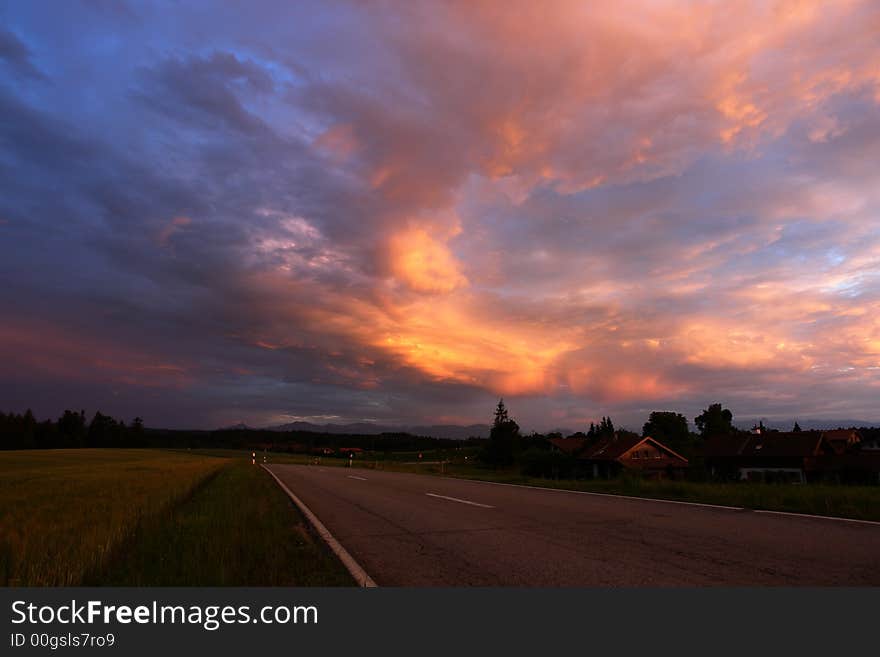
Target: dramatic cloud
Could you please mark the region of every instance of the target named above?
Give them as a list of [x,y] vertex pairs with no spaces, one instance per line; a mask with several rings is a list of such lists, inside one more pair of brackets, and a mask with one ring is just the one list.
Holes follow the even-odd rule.
[[148,424],[207,427],[239,421],[264,425],[294,419],[422,422],[486,422],[499,394],[526,428],[580,427],[603,414],[637,429],[652,409],[676,409],[692,417],[712,401],[723,401],[740,417],[880,419],[875,408],[880,382],[880,8],[874,1],[691,3],[625,0],[612,7],[560,2],[252,3],[246,11],[231,5],[208,12],[175,3],[68,3],[49,13],[23,4],[0,11],[0,305],[0,407],[55,415],[69,405],[146,418]]

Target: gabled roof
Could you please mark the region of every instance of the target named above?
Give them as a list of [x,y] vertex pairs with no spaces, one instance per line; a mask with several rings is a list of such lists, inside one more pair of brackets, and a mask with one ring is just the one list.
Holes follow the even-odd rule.
[[613,437],[607,437],[588,447],[581,453],[578,458],[596,460],[616,460],[622,458],[627,453],[645,443],[653,444],[659,450],[665,452],[687,463],[687,459],[675,452],[659,441],[649,436],[643,437],[630,434],[620,435],[616,433]]
[[584,438],[575,438],[552,438],[548,439],[549,443],[564,453],[571,455],[577,455],[586,445],[588,441]]
[[861,435],[856,429],[836,429],[834,430],[828,430],[822,431],[823,436],[825,439],[830,441],[849,440],[861,441]]
[[815,431],[806,431],[802,432],[769,432],[761,434],[741,434],[713,436],[706,440],[703,451],[706,458],[718,458],[742,456],[747,457],[806,457],[819,455],[825,452],[828,443],[824,442],[823,432]]
[[621,435],[616,432],[613,436],[602,437],[596,442],[588,446],[580,455],[581,458],[604,460],[615,460],[645,440],[637,435],[625,434]]
[[751,436],[749,441],[741,453],[745,456],[799,457],[815,456],[822,453],[821,446],[823,439],[821,432],[772,432],[764,434],[755,434]]
[[826,430],[822,432],[823,438],[827,441],[838,454],[843,454],[850,448],[862,442],[861,435],[857,430],[849,429]]
[[627,433],[622,434],[616,433],[614,435],[600,438],[594,441],[583,437],[551,438],[546,440],[562,452],[579,459],[605,461],[611,461],[619,459],[628,452],[644,443],[652,443],[658,449],[668,453],[686,463],[687,459],[678,454],[652,437],[641,437]]

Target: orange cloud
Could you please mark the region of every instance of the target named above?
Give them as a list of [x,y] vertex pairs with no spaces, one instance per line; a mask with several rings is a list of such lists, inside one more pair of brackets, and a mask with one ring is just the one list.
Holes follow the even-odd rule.
[[571,329],[567,327],[554,330],[496,320],[470,308],[468,299],[452,299],[437,301],[420,300],[399,308],[399,321],[384,327],[372,337],[372,344],[394,354],[408,364],[439,380],[449,380],[478,386],[508,394],[542,393],[556,385],[555,366],[558,358],[575,347]]
[[417,292],[438,293],[448,293],[469,283],[460,270],[460,265],[451,252],[446,244],[428,234],[425,230],[418,228],[411,228],[396,234],[390,239],[391,268],[395,277]]

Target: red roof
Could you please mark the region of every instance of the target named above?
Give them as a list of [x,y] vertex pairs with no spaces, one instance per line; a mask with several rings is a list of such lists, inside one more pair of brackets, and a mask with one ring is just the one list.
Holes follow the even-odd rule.
[[588,441],[584,438],[549,438],[548,442],[561,451],[570,455],[577,455],[586,445]]
[[741,453],[747,456],[809,457],[822,453],[822,433],[815,432],[772,432],[752,435],[750,440]]
[[579,457],[584,458],[598,460],[615,460],[634,447],[643,441],[643,438],[632,434],[626,434],[620,435],[616,432],[614,435],[601,438],[595,443],[589,446]]
[[858,431],[850,429],[839,429],[835,430],[830,430],[822,432],[823,437],[835,450],[839,454],[844,454],[850,447],[861,443],[861,437]]
[[714,436],[707,439],[703,451],[706,458],[718,458],[742,456],[755,457],[808,457],[820,455],[827,452],[827,443],[824,443],[822,432],[814,431],[802,432],[768,432],[761,434],[741,434]]
[[837,429],[833,430],[827,430],[822,432],[822,433],[826,440],[833,441],[844,440],[848,441],[852,440],[857,442],[861,440],[861,437],[858,431],[853,429]]
[[578,457],[582,459],[597,460],[618,460],[631,450],[644,443],[651,443],[658,449],[679,460],[686,464],[688,460],[650,436],[642,437],[632,434],[616,434],[613,436],[604,438],[586,448]]

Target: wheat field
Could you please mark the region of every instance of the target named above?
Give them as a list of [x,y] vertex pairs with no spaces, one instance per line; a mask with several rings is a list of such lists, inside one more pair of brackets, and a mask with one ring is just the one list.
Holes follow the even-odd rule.
[[0,584],[7,586],[67,586],[79,584],[85,573],[96,570],[122,541],[136,530],[140,522],[187,497],[194,489],[228,462],[223,459],[177,452],[129,449],[77,449],[69,450],[0,451]]

